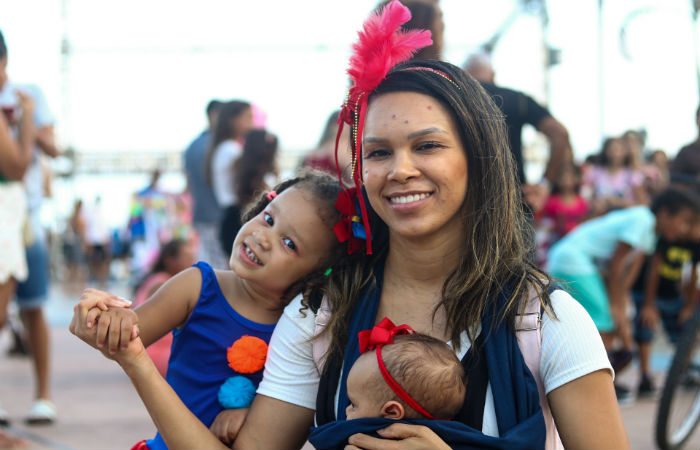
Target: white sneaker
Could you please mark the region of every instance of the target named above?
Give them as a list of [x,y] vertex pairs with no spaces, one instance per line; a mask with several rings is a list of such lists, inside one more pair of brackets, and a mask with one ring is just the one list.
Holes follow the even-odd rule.
[[50,424],[55,421],[57,413],[56,406],[50,400],[44,399],[36,399],[34,402],[26,419],[26,423],[31,425],[40,424]]
[[0,426],[8,426],[10,422],[9,417],[9,415],[6,410],[4,410],[1,406],[0,409]]

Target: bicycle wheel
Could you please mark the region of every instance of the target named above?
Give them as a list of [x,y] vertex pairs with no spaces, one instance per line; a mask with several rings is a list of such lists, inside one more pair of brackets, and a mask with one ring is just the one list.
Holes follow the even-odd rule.
[[698,311],[686,326],[676,348],[675,354],[665,382],[659,403],[656,428],[656,439],[658,447],[664,450],[675,450],[680,449],[690,436],[700,421],[700,311]]

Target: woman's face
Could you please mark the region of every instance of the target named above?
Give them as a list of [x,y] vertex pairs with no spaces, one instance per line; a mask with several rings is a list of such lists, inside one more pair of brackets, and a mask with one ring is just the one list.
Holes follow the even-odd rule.
[[467,175],[467,158],[454,120],[445,108],[435,99],[427,95],[410,92],[397,92],[380,95],[370,102],[365,123],[362,158],[364,184],[372,207],[387,225],[392,235],[415,238],[427,237],[436,233],[463,233],[463,226],[459,214],[466,197]]
[[626,153],[624,145],[620,139],[615,139],[609,143],[606,151],[606,155],[608,159],[608,166],[620,166],[624,164]]
[[231,119],[231,130],[235,130],[235,136],[231,136],[235,139],[237,139],[244,136],[250,131],[253,126],[253,115],[252,108],[248,108],[236,116]]

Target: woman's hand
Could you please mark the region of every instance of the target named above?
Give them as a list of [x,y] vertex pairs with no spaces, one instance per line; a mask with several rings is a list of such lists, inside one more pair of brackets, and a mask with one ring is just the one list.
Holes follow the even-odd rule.
[[451,449],[440,437],[427,427],[419,425],[412,425],[401,423],[396,423],[376,432],[383,438],[375,438],[365,434],[356,434],[351,436],[345,449],[348,450],[358,450],[407,449],[424,450],[429,449],[438,450]]

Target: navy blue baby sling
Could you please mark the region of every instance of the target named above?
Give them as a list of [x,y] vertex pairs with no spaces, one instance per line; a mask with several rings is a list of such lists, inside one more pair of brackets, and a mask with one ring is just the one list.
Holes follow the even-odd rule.
[[[535,379],[525,363],[513,331],[504,322],[492,330],[496,308],[482,319],[482,332],[462,361],[468,378],[465,402],[459,414],[451,421],[414,419],[401,422],[427,426],[454,449],[543,449],[545,445],[546,430]],[[365,433],[377,436],[374,432],[397,421],[380,418],[369,418],[346,420],[345,409],[349,403],[346,386],[349,370],[359,355],[358,332],[374,327],[382,288],[383,274],[383,264],[378,264],[375,273],[375,283],[364,290],[352,315],[349,327],[348,341],[343,362],[329,362],[321,378],[317,400],[316,421],[318,426],[312,429],[309,440],[317,450],[343,448],[352,434]],[[490,383],[494,401],[499,437],[487,436],[481,432],[487,383]],[[503,306],[509,297],[506,290],[498,294],[496,309]],[[334,405],[335,393],[339,386],[337,411]]]

